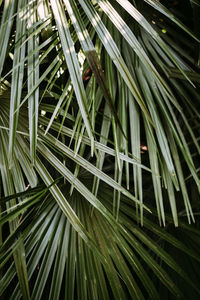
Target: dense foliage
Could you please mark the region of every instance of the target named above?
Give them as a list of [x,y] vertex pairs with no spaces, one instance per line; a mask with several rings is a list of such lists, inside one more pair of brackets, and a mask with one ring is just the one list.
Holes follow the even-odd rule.
[[200,109],[200,46],[199,24],[200,8],[199,0],[171,1],[145,0],[0,0],[1,25],[0,32],[0,259],[0,299],[84,299],[188,299],[200,299],[200,262],[199,199]]

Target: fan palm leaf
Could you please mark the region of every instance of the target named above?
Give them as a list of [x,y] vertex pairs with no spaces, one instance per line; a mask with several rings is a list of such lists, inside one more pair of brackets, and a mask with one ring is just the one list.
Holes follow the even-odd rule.
[[[192,22],[185,26],[185,20],[162,1],[100,0],[89,1],[83,0],[17,1],[0,1],[1,22],[0,33],[0,144],[0,214],[0,295],[8,299],[145,299],[187,298],[192,294],[193,299],[198,299],[200,292],[198,285],[199,271],[199,193],[200,189],[199,170],[199,117],[200,100],[199,95],[199,34],[191,29]],[[186,1],[195,27],[197,22],[198,1]]]

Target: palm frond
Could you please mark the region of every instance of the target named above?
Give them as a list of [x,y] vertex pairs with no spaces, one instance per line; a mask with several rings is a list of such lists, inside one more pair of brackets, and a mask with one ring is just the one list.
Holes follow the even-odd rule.
[[97,0],[91,1],[57,0],[11,1],[0,1],[0,106],[0,269],[0,295],[7,299],[106,299],[155,299],[188,298],[198,299],[200,291],[198,286],[199,270],[199,200],[200,182],[199,178],[200,130],[199,66],[198,1],[185,1],[189,18],[184,20],[184,5],[177,0],[172,11],[171,2],[148,0],[143,1],[135,0]]

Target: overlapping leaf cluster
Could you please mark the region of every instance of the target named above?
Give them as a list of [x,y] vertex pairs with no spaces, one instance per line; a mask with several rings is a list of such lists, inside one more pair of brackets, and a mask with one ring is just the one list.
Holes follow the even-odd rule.
[[[199,242],[198,219],[199,211],[199,132],[199,81],[199,36],[195,29],[199,7],[198,1],[191,2],[191,24],[187,26],[159,1],[103,0],[38,0],[0,1],[1,22],[0,33],[0,177],[1,198],[0,245],[0,294],[10,299],[135,299],[160,299],[162,294],[183,298],[193,291],[193,299],[198,299],[200,291],[198,286]],[[187,258],[190,268],[182,262]],[[197,225],[189,225],[197,220]],[[176,255],[183,259],[177,261]],[[194,21],[194,30],[190,29]]]

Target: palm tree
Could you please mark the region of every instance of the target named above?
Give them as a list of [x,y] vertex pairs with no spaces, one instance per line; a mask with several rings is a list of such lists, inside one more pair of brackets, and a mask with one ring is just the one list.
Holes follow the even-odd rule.
[[1,204],[0,235],[0,291],[1,299],[149,299],[199,299],[200,260],[199,199],[200,184],[199,173],[200,100],[199,95],[200,39],[198,30],[200,6],[199,1],[117,0],[18,0],[0,0],[1,17],[0,38],[0,178]]

